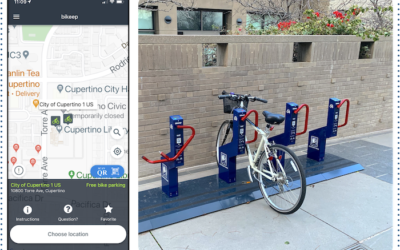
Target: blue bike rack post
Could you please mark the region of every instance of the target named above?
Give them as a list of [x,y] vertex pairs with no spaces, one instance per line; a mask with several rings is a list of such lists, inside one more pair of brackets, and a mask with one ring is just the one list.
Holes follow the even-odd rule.
[[[308,122],[309,108],[307,104],[303,104],[299,105],[293,102],[288,102],[286,105],[284,133],[275,136],[268,139],[270,142],[274,142],[277,144],[281,144],[285,146],[287,146],[292,145],[296,143],[296,136],[306,133],[308,125]],[[297,129],[297,124],[298,112],[304,107],[306,107],[306,116],[305,120],[304,129],[301,133],[296,133]]]
[[[286,146],[292,145],[296,143],[296,136],[306,133],[308,125],[309,107],[307,104],[303,104],[299,105],[293,102],[287,102],[286,105],[285,120],[284,131],[282,134],[272,137],[268,139],[270,143],[272,142]],[[306,112],[304,128],[302,132],[297,133],[297,126],[298,112],[304,107],[306,107]],[[284,161],[285,157],[285,152],[278,150],[277,155],[281,162],[282,166],[286,166]]]
[[[314,160],[319,162],[324,161],[326,143],[326,139],[332,137],[336,136],[338,128],[346,125],[348,121],[348,117],[349,113],[350,103],[348,99],[341,100],[336,98],[330,98],[329,101],[327,122],[327,126],[319,128],[309,132],[308,149],[307,153],[307,157]],[[344,124],[339,125],[339,113],[341,107],[346,101],[347,103],[346,115]]]
[[[166,154],[160,152],[161,156],[161,160],[152,161],[144,156],[141,157],[146,161],[153,164],[161,163],[161,171],[162,189],[164,193],[170,197],[178,196],[178,170],[177,168],[184,165],[184,156],[183,152],[195,135],[195,131],[193,127],[183,125],[183,118],[178,115],[170,116],[169,122],[170,134],[170,147],[171,151]],[[184,140],[183,129],[188,128],[192,130],[192,134],[187,142],[184,145]]]
[[219,148],[219,164],[218,162],[219,170],[219,178],[223,180],[228,183],[232,183],[236,181],[236,156],[240,155],[245,153],[246,120],[242,121],[242,117],[246,116],[246,111],[243,109],[233,109],[233,137],[231,142],[220,147]]

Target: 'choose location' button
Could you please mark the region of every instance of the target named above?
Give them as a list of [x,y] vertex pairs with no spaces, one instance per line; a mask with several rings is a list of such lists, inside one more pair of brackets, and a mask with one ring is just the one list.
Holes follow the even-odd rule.
[[10,236],[13,241],[18,244],[121,244],[126,238],[126,231],[122,226],[116,225],[43,225],[18,225],[11,228]]

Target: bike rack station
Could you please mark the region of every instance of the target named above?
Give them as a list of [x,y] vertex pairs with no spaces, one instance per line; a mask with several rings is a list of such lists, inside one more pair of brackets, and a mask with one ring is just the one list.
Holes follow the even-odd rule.
[[[178,167],[184,165],[184,155],[183,153],[185,149],[189,144],[195,135],[195,131],[193,127],[183,125],[183,118],[180,115],[170,116],[169,123],[170,121],[170,145],[171,151],[167,155],[160,151],[161,159],[153,161],[150,160],[144,156],[141,158],[152,164],[161,163],[161,169],[162,191],[170,197],[178,196]],[[183,129],[192,129],[192,134],[188,140],[184,145]]]
[[[236,158],[237,156],[245,153],[246,120],[249,115],[253,113],[255,114],[255,125],[258,126],[258,112],[255,110],[251,110],[246,113],[246,111],[242,109],[235,109],[233,112],[233,131],[239,131],[239,133],[233,133],[233,137],[232,142],[224,145],[219,148],[219,178],[220,178],[228,183],[236,182]],[[296,136],[306,133],[308,125],[309,108],[307,104],[303,104],[299,105],[293,102],[286,103],[284,133],[270,138],[270,141],[287,146],[295,144],[296,140]],[[297,129],[297,123],[298,113],[304,106],[306,109],[306,115],[304,129],[302,132],[296,133]],[[254,139],[246,142],[248,144],[256,141],[258,134],[255,130],[254,135]]]
[[[227,183],[231,183],[236,181],[236,156],[240,155],[245,153],[245,148],[246,120],[242,117],[247,117],[245,109],[235,109],[233,112],[233,131],[239,131],[239,133],[233,132],[233,137],[231,142],[220,147],[219,148],[219,162],[218,166],[219,170],[219,177]],[[256,118],[256,123],[258,120]]]
[[[287,104],[286,102],[285,122],[284,129],[284,133],[281,134],[270,138],[269,139],[270,142],[274,141],[277,144],[281,144],[285,146],[287,146],[292,145],[296,143],[296,136],[304,134],[307,132],[309,112],[309,107],[307,104],[303,104],[299,105],[293,102],[288,102]],[[297,120],[299,111],[303,108],[304,106],[306,109],[306,111],[304,129],[302,132],[297,133]]]
[[[285,120],[284,131],[282,134],[269,138],[269,142],[273,142],[277,144],[281,144],[285,146],[294,145],[296,141],[296,136],[304,134],[307,132],[308,122],[309,111],[309,107],[307,104],[303,104],[299,105],[293,102],[290,102],[286,104]],[[304,129],[302,132],[297,133],[297,124],[298,113],[304,106],[306,109]],[[284,164],[284,152],[278,150],[277,155],[282,157],[280,161],[283,166]]]
[[[337,132],[338,128],[343,127],[347,124],[349,115],[350,101],[347,99],[340,100],[336,98],[330,98],[329,101],[327,122],[327,126],[310,131],[309,134],[307,157],[314,160],[319,162],[324,161],[326,143],[326,139],[332,137],[337,136]],[[345,122],[341,125],[339,125],[339,117],[340,109],[345,102],[347,102],[347,107],[346,111]]]
[[[161,160],[151,161],[144,157],[142,158],[150,163],[161,163],[162,179],[162,187],[157,187],[139,192],[139,233],[151,230],[175,223],[257,200],[263,198],[257,181],[250,182],[247,171],[248,159],[235,157],[245,153],[246,120],[249,115],[255,114],[254,124],[258,126],[258,113],[254,109],[247,112],[242,109],[234,109],[233,114],[233,129],[240,133],[233,133],[233,139],[231,143],[221,146],[219,152],[218,173],[198,178],[186,180],[179,183],[179,197],[178,193],[178,178],[177,167],[182,166],[184,162],[183,152],[194,136],[194,128],[187,126],[183,126],[183,119],[179,116],[172,116],[170,120],[171,138],[170,136],[171,151],[168,155],[162,154]],[[340,100],[332,97],[329,103],[328,122],[327,126],[310,132],[310,136],[317,136],[319,142],[323,142],[317,149],[310,148],[317,151],[323,151],[322,157],[323,161],[316,161],[306,154],[297,156],[305,170],[307,186],[309,185],[359,171],[364,169],[360,164],[333,154],[325,153],[325,142],[327,138],[337,135],[337,128],[345,126],[348,120],[349,108],[349,103],[348,99]],[[270,138],[276,143],[287,145],[295,144],[296,135],[303,134],[307,132],[308,112],[308,106],[304,104],[299,106],[294,103],[287,103],[285,129],[283,134]],[[297,115],[304,106],[306,110],[305,128],[301,133],[296,133]],[[339,110],[346,101],[347,103],[347,111],[345,123],[338,126]],[[191,128],[193,133],[183,146],[183,128]],[[272,194],[277,191],[270,186],[267,193]],[[203,170],[213,170],[216,166],[208,166]],[[257,141],[257,136],[252,140],[246,143]],[[317,154],[319,160],[322,154]],[[227,155],[224,159],[220,156]]]

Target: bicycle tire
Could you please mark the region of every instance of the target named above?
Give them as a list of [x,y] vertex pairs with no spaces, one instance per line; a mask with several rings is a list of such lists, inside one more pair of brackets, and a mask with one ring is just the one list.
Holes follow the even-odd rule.
[[[259,181],[259,187],[264,199],[272,209],[279,213],[284,214],[291,214],[295,212],[300,208],[304,201],[306,193],[306,183],[305,172],[301,163],[298,158],[291,149],[285,146],[278,144],[273,145],[269,146],[271,151],[278,150],[282,152],[286,151],[284,155],[284,165],[283,167],[287,176],[286,180],[282,180],[282,182],[291,180],[292,182],[291,186],[299,193],[299,196],[296,202],[290,201],[290,196],[284,192],[280,192],[286,187],[290,189],[289,184],[284,185],[278,181],[273,181],[269,180],[265,177],[260,174],[256,173]],[[257,164],[258,170],[262,171],[265,166],[264,163],[267,159],[273,166],[273,161],[277,159],[268,160],[265,150],[261,155]],[[293,205],[287,209],[280,207],[271,198],[277,196],[276,201],[280,201],[284,204]],[[290,155],[291,159],[286,160],[286,154]],[[295,176],[295,172],[299,174],[298,180]],[[273,194],[268,195],[267,191],[271,192]],[[263,178],[265,179],[266,183],[264,183]],[[275,186],[279,187],[279,191],[276,187]],[[297,190],[299,187],[302,190]],[[268,183],[270,187],[265,184]],[[278,193],[274,194],[277,190]],[[290,171],[292,167],[293,171]],[[279,171],[275,172],[279,174]],[[293,180],[294,177],[297,180]],[[296,182],[300,180],[300,183]],[[294,187],[298,186],[298,188],[294,188]],[[291,164],[294,162],[295,165]]]

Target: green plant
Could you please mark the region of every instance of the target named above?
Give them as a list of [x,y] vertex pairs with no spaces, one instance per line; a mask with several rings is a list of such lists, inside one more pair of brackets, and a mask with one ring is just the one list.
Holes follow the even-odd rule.
[[217,31],[221,30],[220,26],[218,26],[214,24],[212,24],[212,27],[211,25],[213,31]]
[[[279,34],[290,35],[355,35],[364,39],[369,38],[375,41],[379,40],[379,36],[391,36],[391,30],[385,28],[377,29],[367,28],[359,16],[361,13],[365,13],[369,11],[377,11],[376,9],[359,7],[356,4],[343,13],[338,11],[333,12],[333,14],[329,16],[323,16],[311,9],[306,10],[304,13],[304,22],[295,22],[291,21],[287,22],[281,22],[276,26],[270,26],[263,30],[257,30],[249,24],[247,28],[247,33],[251,35],[275,35]],[[383,9],[381,11],[393,11],[392,5]]]
[[242,30],[241,26],[236,26],[236,29],[234,30],[227,30],[227,34],[232,35],[240,35],[240,32],[242,32]]
[[370,58],[371,56],[370,50],[369,46],[361,46],[360,49],[359,58]]

